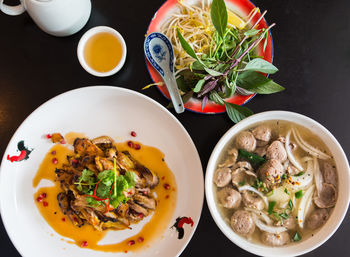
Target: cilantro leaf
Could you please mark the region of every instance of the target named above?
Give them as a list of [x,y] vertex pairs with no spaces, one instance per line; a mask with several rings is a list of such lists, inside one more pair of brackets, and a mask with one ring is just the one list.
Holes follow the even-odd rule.
[[74,183],[79,191],[86,193],[87,193],[92,190],[93,187],[96,183],[95,175],[94,175],[93,171],[87,170],[89,169],[84,169],[81,175],[76,183]]
[[125,178],[128,184],[128,188],[131,188],[135,186],[137,181],[137,176],[135,172],[131,171],[127,171],[124,176],[125,176]]

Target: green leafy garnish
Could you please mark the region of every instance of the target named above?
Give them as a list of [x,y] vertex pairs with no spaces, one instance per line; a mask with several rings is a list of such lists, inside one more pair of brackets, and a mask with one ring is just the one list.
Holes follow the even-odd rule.
[[227,24],[228,18],[226,6],[224,0],[213,0],[211,8],[211,19],[214,26],[221,38],[223,38],[227,28]]
[[258,178],[256,178],[254,182],[253,187],[259,190],[260,191],[264,192],[268,192],[268,190],[262,181]]
[[201,61],[197,56],[195,52],[191,46],[187,42],[183,37],[179,29],[177,29],[177,34],[183,49],[185,50],[187,54],[188,54],[192,57],[196,59],[197,61],[201,62]]
[[238,152],[240,157],[248,161],[254,165],[259,165],[263,164],[266,160],[266,159],[260,156],[253,153],[251,153],[243,149],[239,149]]
[[[137,175],[132,171],[128,171],[123,175],[116,175],[116,167],[115,170],[106,170],[99,173],[96,177],[92,171],[86,170],[83,171],[81,176],[76,184],[78,190],[88,195],[91,195],[91,197],[86,197],[86,201],[89,206],[97,206],[101,205],[103,200],[98,199],[110,199],[110,203],[111,203],[115,209],[121,202],[125,203],[129,198],[127,197],[125,192],[129,189],[135,187],[137,180]],[[114,186],[114,190],[112,195],[112,186]],[[93,196],[95,189],[97,195]],[[97,196],[97,200],[93,198]]]
[[275,207],[276,203],[275,201],[270,201],[268,207],[268,214],[271,215],[272,214],[274,210],[274,205]]
[[237,81],[238,85],[239,86],[251,92],[253,92],[261,94],[270,94],[279,92],[284,90],[285,88],[279,85],[272,80],[259,73],[255,71],[249,70],[242,72],[238,77]]
[[284,173],[282,176],[282,179],[286,179],[287,177],[288,176]]
[[302,239],[301,235],[297,232],[296,232],[292,240],[295,242],[300,241]]
[[293,210],[293,205],[294,207],[292,200],[289,200],[288,205],[290,210]]
[[285,188],[284,191],[288,196],[289,194],[289,192],[287,188]]
[[232,103],[224,102],[226,109],[226,111],[230,119],[235,123],[237,123],[243,119],[247,117],[252,115],[253,113],[251,110],[245,107],[238,105]]
[[306,172],[302,171],[297,174],[294,176],[301,176],[305,174],[305,173]]
[[244,69],[246,71],[250,70],[251,71],[264,72],[262,73],[272,74],[277,72],[278,70],[274,65],[269,62],[266,61],[266,60],[259,58],[255,58],[257,59],[253,59],[248,63],[247,64]]
[[298,199],[302,197],[303,196],[303,192],[304,191],[300,190],[295,193],[295,197]]
[[96,180],[93,172],[87,169],[82,170],[82,174],[79,178],[77,182],[74,183],[79,191],[86,193],[90,191],[92,187],[96,184]]

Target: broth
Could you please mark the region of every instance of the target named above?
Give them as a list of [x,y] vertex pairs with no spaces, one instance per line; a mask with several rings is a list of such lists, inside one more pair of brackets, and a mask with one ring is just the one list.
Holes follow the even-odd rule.
[[[310,229],[313,211],[327,210],[328,214],[327,219],[331,214],[334,207],[321,209],[317,206],[312,198],[316,193],[318,188],[315,184],[315,174],[308,186],[302,187],[303,183],[308,180],[307,175],[311,176],[306,164],[312,160],[303,163],[306,156],[312,156],[298,145],[291,132],[290,142],[297,145],[296,149],[291,152],[295,158],[296,162],[303,164],[303,171],[293,175],[286,173],[291,170],[285,168],[288,166],[284,166],[284,174],[287,174],[285,179],[282,178],[280,182],[270,186],[266,186],[268,191],[261,194],[269,201],[268,206],[265,203],[263,211],[273,223],[268,225],[275,227],[283,227],[280,223],[287,223],[287,219],[283,219],[280,215],[291,219],[295,218],[296,228],[286,230],[290,238],[286,243],[293,243],[300,240],[306,240],[317,232],[323,224],[316,228]],[[329,150],[322,140],[316,135],[306,128],[291,122],[274,120],[258,123],[253,125],[244,131],[251,131],[260,126],[266,126],[271,129],[271,138],[268,143],[268,146],[278,139],[283,140],[279,137],[286,137],[287,134],[293,127],[298,131],[301,138],[306,142],[331,157],[326,160],[317,159],[317,163],[321,164],[320,169],[321,173],[324,174],[324,166],[326,162],[336,171],[335,164]],[[244,189],[240,193],[242,198],[238,207],[230,208],[224,207],[225,202],[224,197],[220,198],[220,191],[224,188],[228,187],[233,188],[239,193],[239,187],[247,185],[242,183],[235,186],[231,180],[228,185],[219,187],[217,175],[214,174],[214,190],[216,201],[222,217],[229,226],[231,226],[230,220],[233,214],[240,210],[246,210],[248,201],[245,201],[243,195]],[[238,148],[237,138],[243,130],[242,130],[225,146],[216,164],[217,169],[224,169],[223,164],[232,158],[232,148]],[[259,244],[266,244],[261,239],[263,230],[256,226],[254,232],[244,235],[249,241]],[[270,181],[261,179],[261,172],[267,164],[267,162],[273,162],[267,158],[268,153],[264,155],[265,162],[258,167],[253,167],[253,171],[261,181]],[[238,158],[235,162],[234,166],[229,167],[231,171],[230,179],[234,178],[237,173],[238,162],[246,161],[239,152]],[[293,208],[288,207],[289,201],[287,203],[287,207],[282,207],[279,205],[287,201],[275,201],[274,198],[280,199],[282,195],[282,199],[289,198],[293,205]],[[298,215],[302,206],[304,206],[304,221],[298,219]],[[249,182],[244,182],[251,186],[256,187],[261,190],[256,184]],[[304,195],[309,191],[313,193],[310,198]],[[310,204],[301,204],[303,197],[309,199],[303,201]],[[334,188],[338,185],[337,177],[337,173]],[[301,189],[301,198],[296,197]],[[256,193],[252,193],[255,197],[260,198]],[[282,189],[286,195],[279,193]],[[287,161],[292,166],[288,156]],[[297,184],[298,181],[302,181],[300,185]],[[326,182],[323,174],[323,182]],[[281,213],[282,209],[286,215]],[[303,229],[300,224],[302,221]],[[261,141],[256,141],[261,144]],[[266,174],[266,179],[269,178]],[[285,143],[281,143],[283,144],[285,148]],[[276,202],[273,204],[270,202]]]
[[106,72],[111,70],[115,68],[121,60],[123,51],[121,42],[113,34],[105,32],[101,32],[91,37],[87,42],[85,46],[84,53],[84,57],[87,63],[90,67],[96,71],[101,72]]

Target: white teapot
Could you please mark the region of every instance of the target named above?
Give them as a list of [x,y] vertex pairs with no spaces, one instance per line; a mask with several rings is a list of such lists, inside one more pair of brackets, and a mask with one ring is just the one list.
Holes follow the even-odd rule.
[[0,0],[0,10],[9,15],[17,15],[21,14],[26,10],[34,21],[41,29],[49,34],[56,36],[68,36],[73,34],[80,30],[86,23],[90,17],[91,9],[91,0],[20,0],[21,3],[17,6],[9,6],[3,3],[4,0]]

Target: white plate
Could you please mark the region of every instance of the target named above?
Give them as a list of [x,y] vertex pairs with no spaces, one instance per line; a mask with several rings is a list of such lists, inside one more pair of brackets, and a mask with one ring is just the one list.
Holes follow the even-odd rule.
[[[53,98],[34,111],[21,125],[12,138],[6,150],[2,160],[0,178],[0,206],[2,219],[6,229],[13,243],[22,256],[30,257],[83,256],[99,257],[116,256],[178,256],[183,250],[191,238],[199,221],[203,203],[204,192],[202,167],[198,153],[190,137],[184,128],[176,118],[162,106],[153,100],[139,93],[129,90],[115,87],[101,86],[96,86],[73,90]],[[63,238],[53,230],[42,217],[34,203],[33,196],[36,189],[32,187],[32,180],[45,154],[53,146],[43,136],[48,133],[57,132],[64,134],[70,132],[83,132],[89,137],[95,137],[101,135],[109,135],[120,141],[131,140],[130,132],[133,130],[137,132],[137,140],[144,144],[156,147],[164,153],[166,161],[176,178],[178,191],[176,209],[169,227],[160,239],[148,248],[136,253],[108,253],[84,249],[59,239]],[[176,230],[171,228],[178,216],[187,216],[192,218],[195,223],[193,227],[186,225],[184,239],[178,240]],[[7,155],[18,155],[17,143],[23,139],[26,146],[34,149],[27,160],[12,163],[7,159]],[[107,234],[118,235],[115,230]]]

